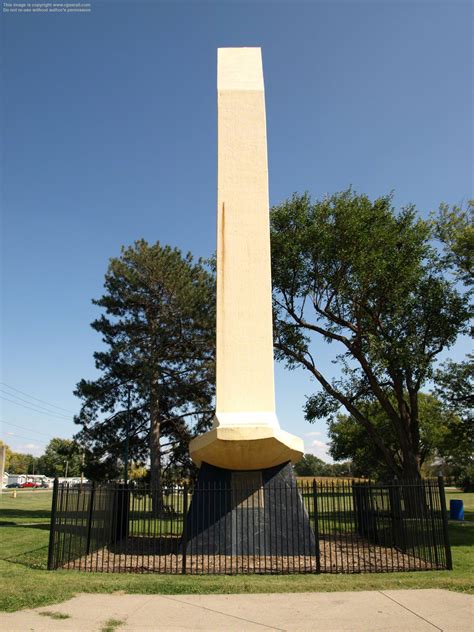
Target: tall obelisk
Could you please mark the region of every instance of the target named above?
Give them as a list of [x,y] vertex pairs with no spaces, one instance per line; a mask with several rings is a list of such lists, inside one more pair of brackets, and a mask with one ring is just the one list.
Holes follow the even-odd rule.
[[297,462],[303,454],[303,440],[281,430],[275,412],[272,317],[268,176],[265,105],[261,50],[257,48],[220,48],[218,52],[218,220],[217,243],[217,315],[216,412],[213,428],[190,443],[191,457],[197,465],[205,463],[230,470],[258,470],[272,467],[289,461]]

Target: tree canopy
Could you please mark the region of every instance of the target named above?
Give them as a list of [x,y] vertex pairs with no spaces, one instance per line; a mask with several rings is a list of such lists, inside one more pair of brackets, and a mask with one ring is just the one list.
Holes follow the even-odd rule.
[[437,214],[432,214],[432,224],[435,237],[443,244],[444,254],[443,261],[446,267],[454,272],[455,276],[468,285],[472,284],[474,269],[474,200],[469,200],[466,206],[456,205],[450,206],[445,203],[441,204]]
[[[314,202],[308,194],[294,194],[292,198],[273,208],[271,213],[275,325],[275,344],[278,358],[290,368],[301,366],[308,370],[321,387],[308,397],[304,413],[309,421],[329,417],[342,408],[361,426],[382,457],[392,475],[410,478],[419,476],[423,453],[420,420],[419,392],[432,379],[437,356],[454,343],[459,334],[467,331],[469,316],[469,298],[445,272],[446,263],[435,246],[432,224],[419,217],[413,205],[395,211],[391,194],[372,200],[350,189]],[[372,402],[376,402],[383,412],[399,447],[399,459],[395,458],[386,436],[368,414]],[[329,355],[341,372],[337,380],[321,367],[321,354]]]
[[[354,475],[380,479],[389,479],[394,477],[376,445],[371,441],[364,427],[351,415],[339,413],[329,421],[330,454],[335,460],[351,459],[353,466]],[[424,393],[418,393],[420,440],[420,467],[429,464],[440,455],[447,443],[461,426],[460,418],[447,410],[439,399],[432,395]],[[396,462],[402,467],[402,456],[398,439],[393,427],[384,410],[376,399],[360,405],[364,414],[383,436],[386,444]]]
[[474,357],[471,353],[463,362],[446,361],[437,371],[435,377],[435,392],[449,413],[450,432],[444,437],[444,441],[439,447],[439,453],[459,485],[466,491],[474,491],[474,417],[473,413],[474,405]]
[[6,448],[5,473],[14,474],[26,474],[28,473],[33,474],[37,469],[37,458],[30,454],[26,453],[21,453],[12,451],[9,446],[0,440],[0,446],[5,444]]
[[345,476],[350,476],[352,473],[352,466],[350,462],[342,463],[327,463],[318,457],[310,453],[306,453],[298,463],[294,465],[294,471],[297,476],[318,476],[322,477]]
[[45,449],[44,454],[37,459],[37,473],[52,477],[59,477],[70,476],[78,476],[81,474],[82,452],[80,446],[74,440],[58,438],[57,437],[50,440]]
[[[102,476],[117,473],[118,463],[123,459],[127,422],[130,426],[129,439],[130,458],[137,463],[150,461],[152,485],[159,486],[161,467],[178,463],[185,468],[191,467],[187,449],[190,437],[208,427],[212,416],[212,403],[214,392],[214,336],[215,320],[214,276],[204,261],[195,261],[190,254],[183,256],[179,250],[158,243],[151,245],[142,240],[127,248],[123,248],[120,257],[111,259],[105,278],[105,290],[102,297],[92,302],[104,311],[91,325],[102,337],[103,349],[93,354],[100,376],[94,380],[83,379],[78,383],[75,393],[81,400],[83,406],[75,421],[83,427],[77,438],[92,451],[89,475]],[[131,402],[129,420],[127,413],[128,394]]]

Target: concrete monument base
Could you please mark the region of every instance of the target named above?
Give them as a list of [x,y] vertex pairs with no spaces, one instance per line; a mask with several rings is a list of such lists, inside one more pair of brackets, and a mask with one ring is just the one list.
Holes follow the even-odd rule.
[[238,425],[226,426],[222,425],[214,428],[204,434],[193,439],[190,444],[190,454],[195,464],[199,466],[203,463],[226,469],[243,471],[270,468],[285,462],[297,463],[301,459],[304,447],[301,439],[277,427],[267,425],[253,426]]
[[307,511],[297,486],[291,465],[287,462],[270,468],[248,471],[225,469],[202,463],[198,479],[186,519],[183,537],[187,554],[194,555],[200,554],[230,556],[242,555],[269,556],[316,556],[316,541]]

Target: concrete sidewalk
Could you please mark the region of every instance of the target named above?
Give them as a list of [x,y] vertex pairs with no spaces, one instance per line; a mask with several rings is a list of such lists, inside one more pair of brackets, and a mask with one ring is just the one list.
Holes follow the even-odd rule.
[[[474,596],[443,590],[432,589],[428,590],[402,590],[320,593],[205,595],[175,595],[81,594],[64,603],[10,614],[0,613],[0,629],[4,632],[25,631],[100,632],[112,618],[118,627],[108,628],[119,632],[142,631],[218,630],[233,631],[294,630],[370,632],[375,631],[431,632],[435,630],[452,631],[466,631],[474,629]],[[55,613],[62,613],[69,618],[55,619],[50,616]]]

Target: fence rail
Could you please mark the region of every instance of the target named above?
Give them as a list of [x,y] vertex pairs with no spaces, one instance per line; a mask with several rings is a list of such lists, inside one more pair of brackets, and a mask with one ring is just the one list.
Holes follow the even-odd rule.
[[439,479],[383,484],[361,481],[304,481],[296,486],[279,485],[268,488],[240,485],[165,486],[160,489],[111,483],[75,487],[55,481],[54,489],[48,563],[49,569],[66,568],[86,571],[190,574],[285,573],[355,573],[450,569],[452,565],[447,529],[447,520],[443,481]]

